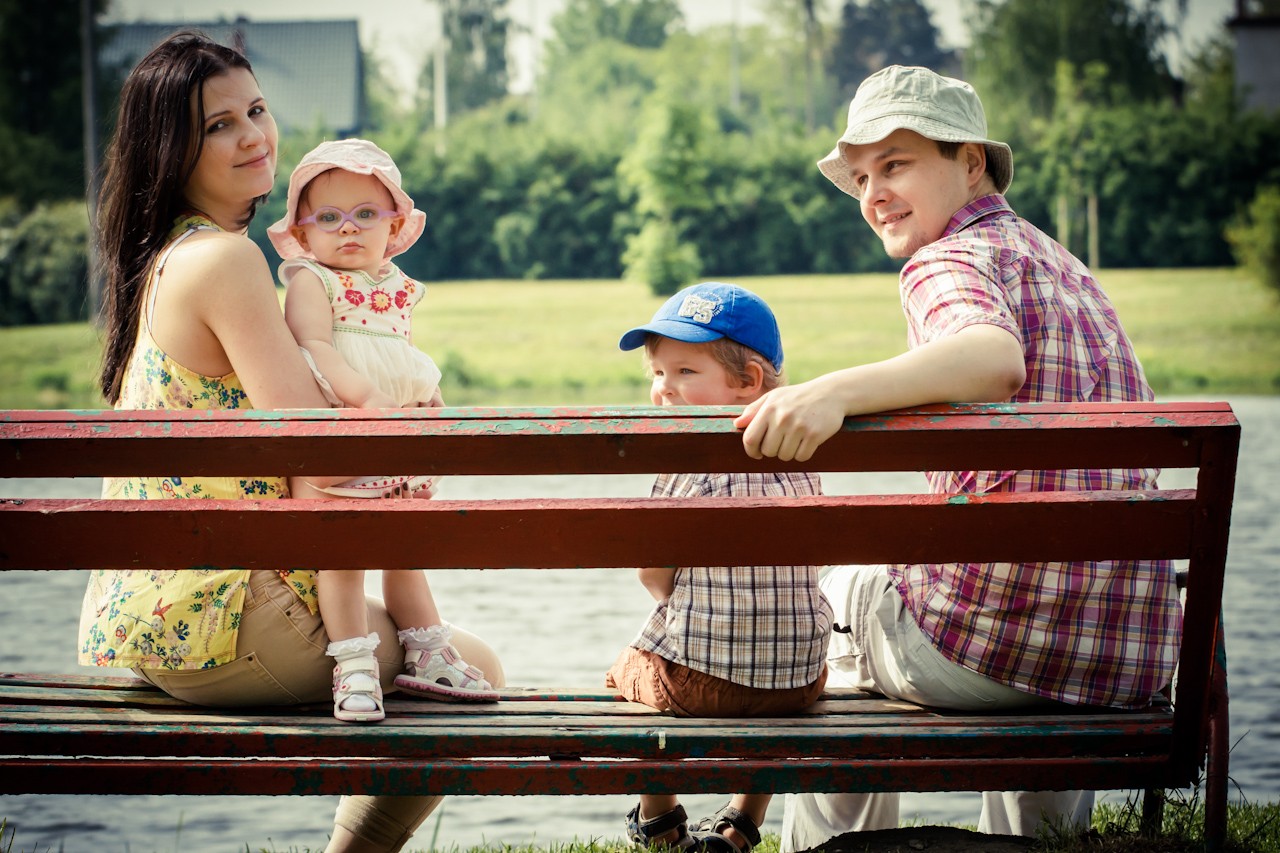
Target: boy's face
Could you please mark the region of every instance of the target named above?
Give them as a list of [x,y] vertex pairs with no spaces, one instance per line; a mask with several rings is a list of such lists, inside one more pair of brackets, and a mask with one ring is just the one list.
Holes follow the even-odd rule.
[[[293,231],[298,242],[320,262],[335,269],[352,270],[361,269],[375,276],[384,263],[387,245],[403,224],[403,217],[380,218],[361,227],[347,218],[335,231],[325,231],[317,224],[295,225]],[[395,204],[390,192],[377,177],[333,168],[317,176],[308,184],[298,207],[296,218],[300,221],[325,208],[335,209],[341,213],[330,218],[340,219],[342,214],[355,211],[362,206],[372,205],[383,210],[395,210]]]
[[652,375],[651,400],[654,405],[744,405],[759,396],[759,389],[741,386],[711,354],[706,344],[690,343],[663,337],[659,339],[650,356],[649,365]]
[[955,161],[945,158],[934,141],[912,131],[900,129],[879,142],[845,146],[845,157],[860,192],[861,213],[880,239],[889,257],[908,258],[921,248],[941,238],[952,217],[959,209],[982,194],[979,190],[985,171],[985,152],[980,144],[968,143],[962,146]]

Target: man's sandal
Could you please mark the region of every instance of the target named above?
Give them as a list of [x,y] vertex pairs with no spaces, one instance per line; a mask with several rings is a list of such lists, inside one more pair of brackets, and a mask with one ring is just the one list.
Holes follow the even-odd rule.
[[[338,662],[333,671],[333,685],[334,715],[336,719],[348,722],[377,722],[386,718],[377,662],[373,654]],[[375,707],[369,710],[347,707],[353,704],[365,704],[364,702],[352,703],[351,700],[358,697],[371,700]]]
[[[751,818],[737,808],[727,805],[712,816],[703,818],[690,829],[694,849],[711,853],[748,853],[761,842],[761,835],[758,827]],[[731,827],[741,837],[745,839],[745,843],[740,846],[724,834]]]
[[[638,847],[660,849],[665,848],[684,850],[690,847],[693,842],[687,829],[687,813],[682,805],[678,805],[673,809],[653,818],[642,820],[640,816],[640,806],[638,803],[626,816],[627,837]],[[673,831],[676,833],[673,840],[662,840]]]
[[485,678],[481,670],[466,663],[450,644],[436,649],[406,649],[403,673],[397,675],[394,682],[397,688],[411,695],[441,701],[480,702],[497,702],[500,695]]

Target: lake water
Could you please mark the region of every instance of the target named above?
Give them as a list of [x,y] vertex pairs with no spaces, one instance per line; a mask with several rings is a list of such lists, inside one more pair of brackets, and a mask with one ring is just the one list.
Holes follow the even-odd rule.
[[[1280,516],[1271,487],[1280,480],[1280,397],[1231,400],[1244,429],[1224,601],[1230,667],[1233,797],[1263,802],[1280,802],[1280,673],[1271,653],[1280,637],[1276,592],[1280,553]],[[649,598],[627,570],[544,571],[432,572],[430,581],[446,617],[481,634],[500,650],[510,685],[599,686],[612,657],[629,641],[648,611]],[[11,851],[186,851],[322,849],[328,838],[336,797],[0,796],[0,816],[16,834]],[[541,844],[623,836],[622,818],[636,798],[620,795],[592,797],[460,797],[448,799],[423,827],[409,849],[447,848],[482,844]],[[3,572],[0,581],[0,670],[66,673],[93,671],[75,665],[75,637],[85,577],[82,572]],[[450,478],[443,483],[442,498],[612,496],[645,496],[652,477]],[[978,794],[905,794],[902,816],[930,823],[975,823]],[[825,475],[828,494],[920,490],[919,474]],[[46,481],[0,480],[0,497],[97,496],[98,480]],[[701,794],[683,798],[692,817],[710,813],[724,803],[722,794]],[[1160,480],[1165,488],[1193,487],[1187,472],[1169,471]],[[765,829],[776,832],[783,808],[777,801]],[[1126,792],[1109,792],[1099,798],[1122,802]],[[368,586],[376,594],[377,576],[371,572]]]

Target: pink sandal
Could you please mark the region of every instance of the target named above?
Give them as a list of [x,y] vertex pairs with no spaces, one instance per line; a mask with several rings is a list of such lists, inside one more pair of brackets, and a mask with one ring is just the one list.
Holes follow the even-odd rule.
[[484,702],[497,702],[500,695],[485,678],[482,671],[466,663],[450,644],[436,649],[406,649],[405,672],[395,678],[396,687],[411,695],[439,701]]
[[[334,715],[336,719],[347,722],[376,722],[385,719],[383,695],[379,678],[379,665],[372,653],[336,663],[333,674]],[[360,697],[370,699],[375,707],[370,710],[358,710],[347,707],[349,700]]]

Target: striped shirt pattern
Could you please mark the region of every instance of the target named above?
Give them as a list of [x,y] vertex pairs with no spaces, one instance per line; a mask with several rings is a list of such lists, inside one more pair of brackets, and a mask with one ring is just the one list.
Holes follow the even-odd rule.
[[[818,678],[824,664],[832,623],[832,609],[818,588],[818,568],[813,566],[739,566],[731,567],[683,567],[676,570],[673,595],[657,605],[631,645],[687,667],[745,686],[764,689],[789,689],[809,685]],[[820,477],[811,473],[665,474],[658,476],[652,491],[652,497],[747,497],[821,494]],[[713,529],[707,535],[723,535]]]
[[[1017,689],[1074,704],[1141,707],[1173,677],[1182,622],[1173,568],[1169,561],[1102,561],[1068,563],[899,565],[889,572],[921,628],[950,660]],[[1108,402],[1153,400],[1140,364],[1106,294],[1078,258],[1013,212],[1001,195],[980,198],[956,213],[942,238],[917,252],[901,272],[901,293],[911,349],[975,324],[1003,327],[1022,342],[1027,379],[1014,402]],[[929,472],[930,491],[937,494],[1147,488],[1155,485],[1156,469],[1121,470],[991,471]]]

